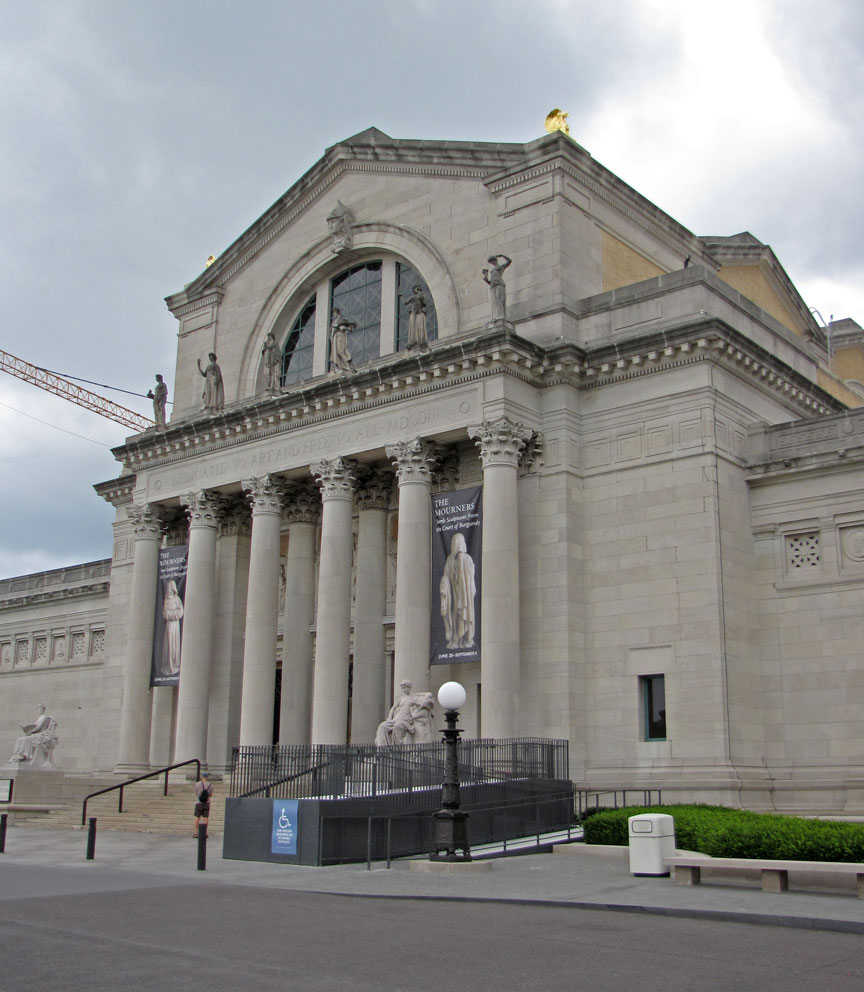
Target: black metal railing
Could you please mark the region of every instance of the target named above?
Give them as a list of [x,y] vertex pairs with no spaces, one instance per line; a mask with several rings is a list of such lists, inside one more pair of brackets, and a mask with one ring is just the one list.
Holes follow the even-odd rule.
[[[247,746],[234,748],[230,795],[234,797],[297,798],[352,798],[402,795],[408,801],[418,792],[441,787],[444,767],[443,741],[380,748],[373,745],[329,745]],[[459,773],[461,783],[465,786],[519,779],[539,778],[569,780],[568,745],[566,741],[535,738],[515,739],[468,739],[460,742]]]
[[617,790],[607,790],[603,791],[576,789],[575,794],[576,817],[581,821],[585,815],[590,815],[592,811],[609,808],[617,809],[629,806],[640,806],[647,807],[655,805],[662,805],[662,789],[649,789],[634,787],[630,787]]
[[145,774],[140,775],[117,784],[90,793],[83,799],[81,824],[85,826],[88,801],[97,796],[119,790],[118,812],[123,812],[123,799],[124,789],[131,784],[164,774],[164,784],[163,795],[168,796],[168,773],[172,770],[192,764],[196,764],[196,780],[200,778],[201,760],[196,758],[160,768]]

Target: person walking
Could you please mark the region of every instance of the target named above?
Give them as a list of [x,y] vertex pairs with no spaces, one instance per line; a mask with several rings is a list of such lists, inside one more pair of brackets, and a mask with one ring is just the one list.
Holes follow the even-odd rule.
[[210,812],[210,804],[213,790],[207,772],[202,772],[199,780],[195,783],[196,797],[196,801],[194,810],[195,824],[195,828],[193,836],[198,837],[200,824],[203,823],[206,833]]

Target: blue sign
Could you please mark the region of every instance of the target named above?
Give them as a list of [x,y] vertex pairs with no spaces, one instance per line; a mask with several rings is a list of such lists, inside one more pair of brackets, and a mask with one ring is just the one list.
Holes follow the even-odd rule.
[[271,854],[297,855],[298,800],[277,799],[272,801],[272,817]]

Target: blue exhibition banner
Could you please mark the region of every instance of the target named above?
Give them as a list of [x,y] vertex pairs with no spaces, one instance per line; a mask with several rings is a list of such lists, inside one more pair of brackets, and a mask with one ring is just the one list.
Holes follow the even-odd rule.
[[272,801],[272,819],[271,854],[296,855],[297,845],[298,800],[277,799]]

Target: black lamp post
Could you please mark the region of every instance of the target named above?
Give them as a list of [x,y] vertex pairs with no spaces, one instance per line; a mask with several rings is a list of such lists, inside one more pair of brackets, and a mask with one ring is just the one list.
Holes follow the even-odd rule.
[[[446,727],[442,732],[445,748],[444,777],[442,793],[442,808],[434,814],[435,824],[434,846],[429,860],[451,862],[467,862],[472,860],[467,835],[467,814],[460,810],[460,791],[458,765],[458,748],[461,731],[456,726],[459,708],[464,704],[466,697],[465,689],[458,682],[447,682],[438,690],[438,700],[444,711]],[[455,852],[461,850],[461,855]]]

